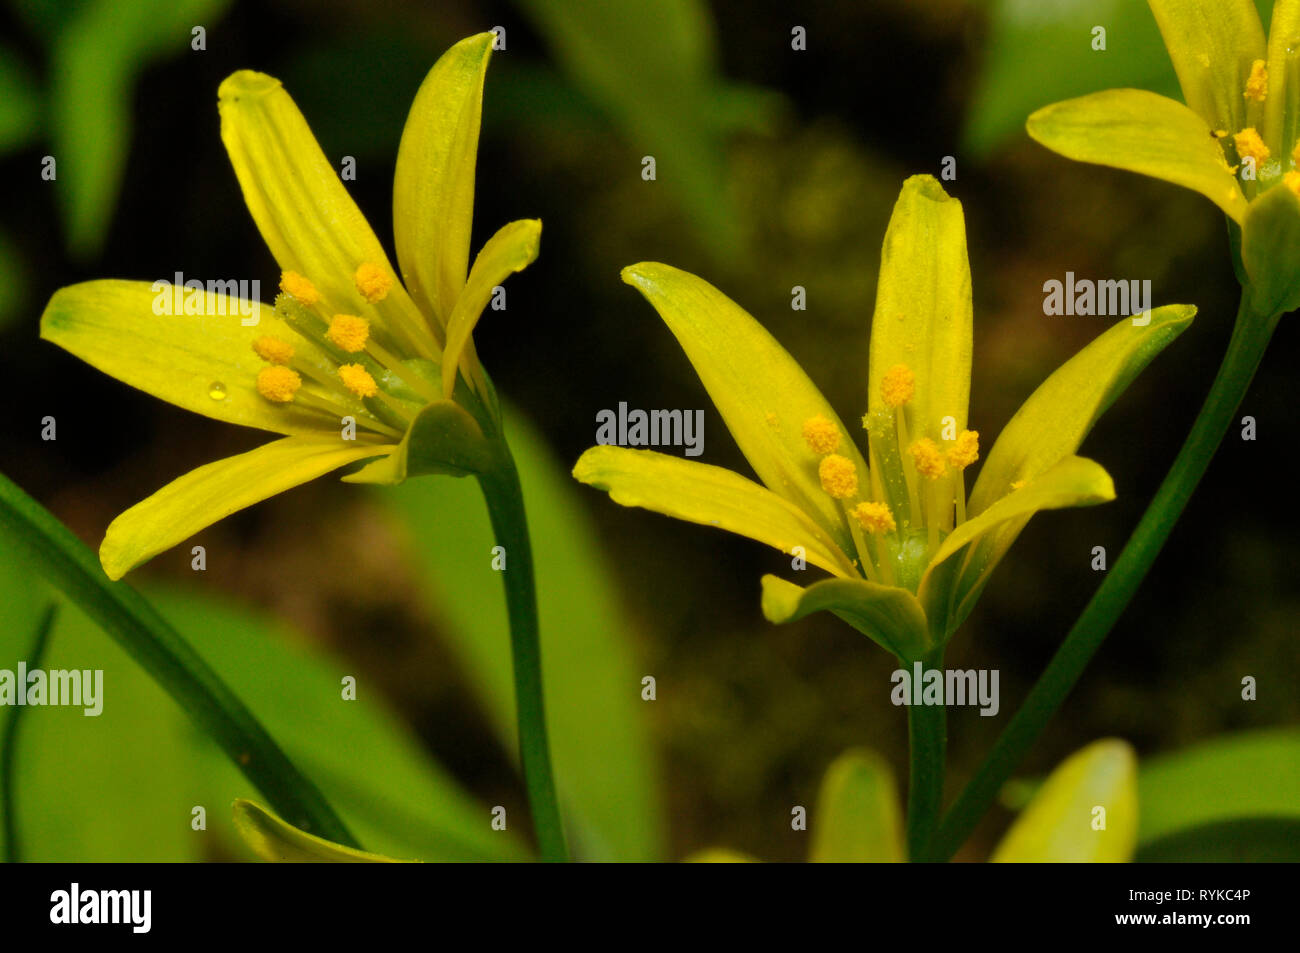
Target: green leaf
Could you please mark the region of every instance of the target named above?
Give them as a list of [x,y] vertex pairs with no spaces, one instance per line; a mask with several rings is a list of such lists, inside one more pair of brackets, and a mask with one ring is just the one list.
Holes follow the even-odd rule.
[[774,624],[782,624],[800,619],[816,611],[829,611],[900,659],[917,660],[924,658],[932,649],[926,617],[915,596],[905,588],[880,585],[860,579],[835,579],[823,580],[804,588],[773,575],[762,577],[762,609],[765,617]]
[[844,753],[829,768],[824,779],[812,820],[813,842],[810,858],[812,862],[902,862],[906,860],[903,836],[903,822],[892,772],[888,764],[872,750],[857,750]]
[[1271,317],[1300,308],[1300,198],[1286,185],[1276,185],[1249,205],[1243,225],[1241,251],[1243,263],[1249,279],[1248,291],[1255,313]]
[[317,830],[340,842],[353,843],[349,833],[312,783],[302,776],[243,704],[195,651],[134,588],[122,582],[112,583],[104,575],[94,554],[51,514],[10,481],[0,475],[0,533],[23,550],[32,568],[76,603],[170,693],[201,729],[217,740],[228,756],[240,763],[244,773],[282,813],[297,820],[300,827]]
[[[3,846],[5,861],[11,863],[21,861],[21,851],[14,776],[19,734],[23,713],[33,709],[23,705],[12,708],[4,724],[3,735],[0,739],[0,811],[3,815],[3,838],[0,842]],[[51,601],[42,615],[25,660],[28,669],[41,669],[48,645],[50,634],[57,615],[58,605]],[[16,680],[16,690],[26,691],[26,684]]]
[[33,78],[14,52],[7,47],[0,47],[0,154],[5,154],[24,146],[34,138],[40,129],[41,107],[40,93]]
[[[574,854],[588,859],[634,861],[661,859],[664,854],[664,821],[646,717],[649,705],[641,700],[643,670],[628,641],[635,628],[617,604],[607,554],[599,548],[577,485],[527,422],[507,407],[506,434],[519,469],[532,536],[537,574],[545,696],[557,785]],[[394,524],[411,541],[411,554],[447,623],[445,632],[505,745],[514,747],[515,721],[509,635],[499,573],[493,570],[493,539],[479,488],[472,481],[420,479],[382,492],[375,499],[390,510]]]
[[1224,821],[1256,817],[1300,818],[1300,729],[1291,727],[1247,732],[1220,737],[1185,750],[1143,761],[1139,778],[1141,813],[1139,836],[1143,846],[1190,829]]
[[273,862],[378,863],[401,863],[395,859],[342,846],[299,830],[253,802],[245,799],[236,799],[233,808],[234,822],[241,836],[254,852],[262,859]]
[[1176,832],[1139,847],[1135,861],[1161,863],[1211,862],[1220,863],[1300,863],[1300,819],[1262,818],[1246,818],[1213,823]]

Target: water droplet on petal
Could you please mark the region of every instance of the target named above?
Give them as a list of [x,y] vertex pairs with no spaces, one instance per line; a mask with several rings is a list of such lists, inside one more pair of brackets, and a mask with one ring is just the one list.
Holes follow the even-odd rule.
[[222,401],[226,399],[227,393],[225,385],[220,382],[214,382],[209,385],[208,394],[211,399],[215,401]]

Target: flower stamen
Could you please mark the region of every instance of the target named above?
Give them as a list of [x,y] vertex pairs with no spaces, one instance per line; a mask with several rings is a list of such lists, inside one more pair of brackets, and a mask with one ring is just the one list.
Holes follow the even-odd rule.
[[833,453],[839,448],[841,441],[841,434],[835,424],[823,415],[818,414],[804,421],[802,427],[802,436],[806,443],[813,452],[823,455]]
[[288,403],[292,401],[302,385],[301,376],[294,370],[277,364],[261,369],[256,377],[256,388],[263,397],[275,403]]
[[370,262],[364,262],[357,267],[354,276],[354,283],[358,291],[365,300],[372,304],[378,303],[386,298],[394,283],[394,279],[378,265]]
[[252,350],[261,358],[272,364],[287,365],[294,358],[295,348],[291,343],[273,335],[263,335],[252,342]]
[[299,303],[305,307],[311,308],[320,301],[321,297],[319,292],[311,281],[297,272],[291,271],[283,271],[281,277],[279,286],[282,291],[290,295]]

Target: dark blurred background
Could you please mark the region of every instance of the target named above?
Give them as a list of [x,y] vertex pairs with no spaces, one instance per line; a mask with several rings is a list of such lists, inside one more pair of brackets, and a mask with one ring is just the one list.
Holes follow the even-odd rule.
[[[500,391],[532,418],[564,462],[594,443],[596,411],[610,406],[706,408],[705,461],[749,472],[676,343],[649,306],[618,278],[620,267],[649,258],[704,276],[760,319],[800,362],[846,420],[862,412],[879,248],[902,179],[957,158],[957,181],[943,183],[966,207],[976,311],[972,420],[986,448],[1032,388],[1110,323],[1102,317],[1044,317],[1042,282],[1065,276],[1151,279],[1156,303],[1194,302],[1199,318],[1130,388],[1082,447],[1113,474],[1120,498],[1105,507],[1045,514],[1029,525],[951,648],[948,665],[1001,670],[1002,716],[950,712],[951,794],[975,767],[1102,577],[1088,566],[1097,544],[1114,560],[1187,431],[1226,342],[1237,300],[1221,216],[1200,196],[1136,176],[1068,162],[1028,141],[1022,120],[1037,104],[1117,83],[1170,89],[1171,70],[1151,24],[1110,30],[1112,50],[1086,62],[1088,36],[1042,19],[1015,20],[1014,5],[918,0],[798,4],[718,0],[700,6],[704,99],[686,76],[645,71],[623,88],[592,83],[542,2],[235,2],[206,7],[206,50],[190,50],[188,28],[118,66],[129,123],[57,109],[56,5],[31,1],[0,5],[6,71],[32,90],[39,111],[2,140],[0,399],[10,408],[0,467],[95,547],[112,517],[187,469],[261,443],[261,435],[193,416],[111,380],[36,337],[41,307],[57,287],[94,277],[251,276],[271,287],[277,272],[244,206],[219,138],[215,88],[234,69],[255,68],[283,78],[330,158],[357,157],[354,196],[391,252],[391,171],[408,104],[429,65],[458,38],[503,24],[508,43],[489,69],[475,211],[475,248],[506,220],[538,216],[546,223],[540,260],[508,283],[509,311],[484,315],[477,346]],[[848,746],[875,747],[906,777],[906,716],[886,701],[891,659],[832,616],[774,628],[759,613],[759,576],[789,569],[787,560],[750,542],[613,504],[604,494],[582,490],[578,503],[595,522],[634,625],[626,636],[659,686],[659,702],[644,709],[662,767],[671,857],[722,844],[769,859],[802,860],[807,844],[789,833],[789,805],[808,802],[826,766]],[[1285,321],[1242,410],[1259,422],[1254,443],[1230,435],[1148,582],[1024,768],[1040,774],[1095,737],[1123,736],[1145,756],[1227,731],[1299,721],[1294,620],[1300,602],[1292,466],[1295,332]],[[518,784],[437,633],[369,500],[325,479],[224,520],[200,540],[239,558],[213,560],[203,587],[269,609],[376,680],[437,756],[486,804]],[[96,143],[121,138],[120,190],[80,211],[39,175],[41,157],[69,141],[68,121]],[[192,578],[188,545],[161,556],[139,575]],[[994,812],[975,841],[985,849],[1009,815]],[[1240,701],[1242,676],[1260,679],[1259,701]],[[57,417],[58,441],[41,442],[39,419]],[[675,42],[668,29],[639,33],[643,45]],[[658,157],[657,181],[641,180],[641,156]],[[807,311],[790,310],[791,286],[807,288]],[[793,26],[807,28],[807,51],[791,50]],[[637,41],[621,29],[608,37],[615,48]],[[357,558],[357,526],[367,532],[366,556]]]

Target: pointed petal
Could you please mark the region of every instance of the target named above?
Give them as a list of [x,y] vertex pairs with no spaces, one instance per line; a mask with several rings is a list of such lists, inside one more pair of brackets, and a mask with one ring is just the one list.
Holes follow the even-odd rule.
[[1113,325],[1048,377],[1020,408],[1000,434],[985,461],[970,496],[968,511],[975,517],[1011,491],[1012,482],[1033,479],[1066,456],[1075,453],[1097,419],[1114,402],[1143,368],[1165,347],[1188,327],[1197,310],[1190,305],[1170,305],[1147,312],[1135,319],[1126,318]]
[[912,176],[903,185],[884,240],[870,346],[869,406],[873,411],[884,407],[880,390],[882,377],[893,365],[904,364],[916,374],[916,393],[909,405],[911,436],[939,438],[944,416],[953,416],[958,432],[966,426],[971,371],[972,331],[972,298],[964,219],[960,202],[948,196],[931,176]]
[[401,863],[402,861],[340,845],[294,827],[252,801],[237,797],[233,806],[234,823],[242,839],[259,857],[268,862],[346,863]]
[[[1087,862],[1130,862],[1136,849],[1138,816],[1137,763],[1132,747],[1120,740],[1099,740],[1072,755],[1051,774],[1003,838],[990,859],[994,862]],[[1098,828],[1099,808],[1104,809],[1104,827]]]
[[1248,277],[1252,309],[1258,314],[1273,317],[1290,312],[1300,306],[1300,199],[1287,185],[1279,185],[1258,196],[1250,205],[1242,232],[1240,251],[1242,263]]
[[590,447],[577,462],[572,473],[578,481],[608,492],[612,500],[620,505],[645,508],[672,517],[704,525],[709,525],[770,545],[789,555],[795,547],[802,547],[806,561],[838,576],[856,576],[855,568],[826,532],[795,506],[765,488],[725,468],[682,459],[654,451],[607,446]]
[[396,275],[383,248],[343,184],[338,171],[326,158],[302,115],[278,79],[246,69],[230,75],[219,87],[221,134],[251,215],[281,270],[297,272],[309,278],[332,309],[360,315],[411,340],[411,331],[428,327],[400,282],[394,283],[383,303],[383,315],[362,297],[355,285],[356,268],[365,262],[377,265],[385,274]]
[[925,615],[915,597],[906,589],[878,585],[861,579],[838,579],[824,580],[804,588],[773,575],[765,575],[762,580],[762,607],[765,617],[776,625],[794,621],[818,611],[830,611],[900,659],[911,661],[922,658],[933,646],[929,638]]
[[1266,56],[1265,35],[1254,0],[1148,0],[1160,29],[1188,105],[1214,128],[1234,133],[1247,125],[1244,92],[1253,62]]
[[[294,341],[298,337],[270,309],[251,301],[206,292],[202,297],[202,314],[160,313],[154,306],[172,308],[174,304],[171,287],[132,281],[96,280],[61,288],[50,300],[41,318],[41,336],[114,378],[185,409],[223,421],[284,434],[315,433],[326,427],[338,427],[338,419],[295,403],[273,405],[255,390],[256,376],[266,363],[251,350],[254,339],[267,334]],[[257,322],[246,327],[244,320]]]
[[903,836],[902,814],[892,772],[887,762],[873,751],[861,749],[845,752],[828,768],[818,797],[813,828],[814,841],[809,859],[813,862],[856,863],[904,862],[906,858]]
[[1046,147],[1070,159],[1103,165],[1143,174],[1196,191],[1212,201],[1238,224],[1243,221],[1247,203],[1220,145],[1203,118],[1177,101],[1143,90],[1116,89],[1052,104],[1032,114],[1026,124],[1029,135]]
[[1300,0],[1277,0],[1273,8],[1268,37],[1268,67],[1269,89],[1265,103],[1265,119],[1263,132],[1267,143],[1274,154],[1282,154],[1293,149],[1300,135]]
[[406,123],[399,148],[394,183],[394,225],[397,254],[405,282],[415,300],[443,326],[448,323],[454,305],[466,281],[472,220],[476,161],[485,74],[495,35],[485,32],[458,42],[435,63],[418,90]]
[[622,279],[642,292],[679,341],[739,447],[761,481],[772,491],[815,518],[844,552],[852,552],[852,540],[841,506],[822,489],[818,475],[819,457],[807,447],[802,437],[803,422],[820,414],[838,425],[843,437],[839,451],[858,467],[860,484],[866,486],[867,469],[851,434],[800,366],[756,320],[710,284],[689,273],[658,263],[645,262],[623,269]]
[[118,516],[108,528],[100,549],[100,560],[108,577],[116,580],[135,567],[233,513],[355,461],[387,454],[396,449],[392,445],[352,444],[327,436],[291,436],[266,444],[251,451],[204,465],[177,479]]
[[[917,593],[938,638],[948,638],[969,612],[992,571],[1032,516],[1042,510],[1088,506],[1110,501],[1116,497],[1112,479],[1100,464],[1085,458],[1072,456],[1063,459],[1020,489],[1009,493],[983,512],[955,528],[932,557]],[[967,546],[971,547],[965,562],[955,571],[944,564]]]
[[[538,254],[542,224],[539,220],[523,220],[506,224],[487,242],[476,258],[465,287],[457,299],[447,322],[445,347],[442,364],[442,384],[445,397],[451,397],[461,356],[476,324],[492,296],[494,288],[499,285],[510,275],[522,270],[535,260]],[[466,373],[466,380],[471,379],[471,373]]]

